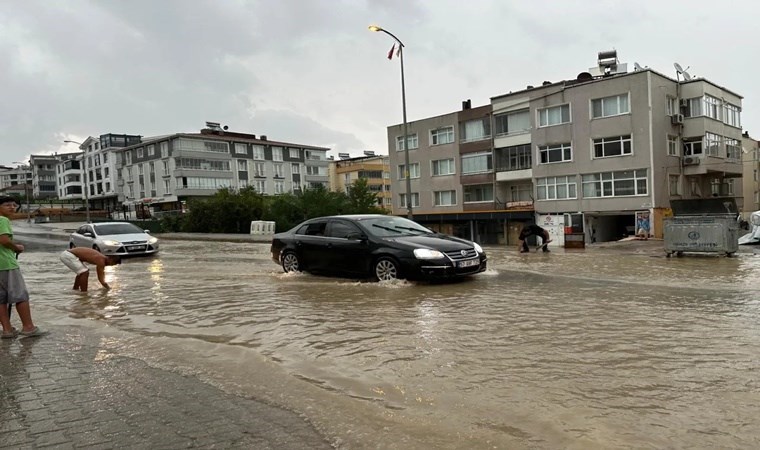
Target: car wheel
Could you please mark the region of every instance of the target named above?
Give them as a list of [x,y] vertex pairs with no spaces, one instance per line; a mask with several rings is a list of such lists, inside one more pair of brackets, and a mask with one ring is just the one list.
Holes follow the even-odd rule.
[[293,251],[288,251],[283,254],[281,258],[282,266],[284,272],[288,273],[293,272],[297,272],[301,271],[300,262],[297,255]]
[[393,259],[389,257],[382,257],[377,260],[373,266],[374,270],[373,274],[376,280],[381,281],[390,281],[398,279],[400,276],[398,263]]

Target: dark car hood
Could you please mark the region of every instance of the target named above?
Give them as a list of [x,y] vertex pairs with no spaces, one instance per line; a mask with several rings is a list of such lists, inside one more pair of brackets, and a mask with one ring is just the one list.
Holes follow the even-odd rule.
[[454,251],[473,248],[474,244],[469,241],[455,237],[441,234],[433,235],[419,235],[409,236],[389,237],[384,239],[388,241],[400,243],[415,248],[427,248],[442,251]]

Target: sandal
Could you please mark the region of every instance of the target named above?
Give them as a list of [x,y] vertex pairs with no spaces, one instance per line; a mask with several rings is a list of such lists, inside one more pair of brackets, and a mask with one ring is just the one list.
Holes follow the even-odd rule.
[[10,332],[3,332],[0,336],[0,338],[5,339],[13,339],[17,337],[19,333],[16,328],[12,328]]
[[47,334],[47,332],[42,330],[38,327],[35,327],[33,330],[29,331],[21,331],[17,334],[19,334],[21,338],[42,336],[46,334]]

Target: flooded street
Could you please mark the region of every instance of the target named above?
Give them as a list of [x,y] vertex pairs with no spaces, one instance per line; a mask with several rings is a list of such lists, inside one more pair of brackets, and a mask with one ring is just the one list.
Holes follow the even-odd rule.
[[284,273],[270,259],[268,244],[163,240],[159,257],[130,259],[106,272],[112,291],[102,291],[93,275],[88,294],[71,291],[74,277],[57,258],[66,242],[17,236],[30,247],[21,257],[22,269],[33,297],[32,310],[41,325],[76,325],[109,331],[107,346],[154,365],[198,377],[231,392],[261,399],[300,413],[338,445],[347,448],[753,448],[760,445],[760,432],[755,425],[760,412],[760,256],[749,253],[733,258],[707,257],[664,258],[664,252],[596,248],[585,251],[519,254],[513,248],[489,247],[489,270],[469,280],[452,284],[376,283]]

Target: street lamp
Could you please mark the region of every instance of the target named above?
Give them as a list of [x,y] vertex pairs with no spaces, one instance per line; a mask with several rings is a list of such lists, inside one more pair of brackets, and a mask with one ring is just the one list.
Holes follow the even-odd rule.
[[375,32],[382,32],[393,38],[399,46],[398,53],[400,59],[401,75],[402,108],[403,118],[403,135],[405,166],[406,190],[407,217],[411,220],[413,219],[413,214],[411,185],[410,172],[408,132],[405,93],[404,65],[403,58],[403,52],[404,44],[394,35],[390,32],[376,25],[370,25],[368,30]]
[[82,148],[83,144],[81,142],[70,140],[64,140],[63,143],[71,143],[78,144],[83,151],[82,166],[83,170],[84,182],[84,195],[86,215],[86,222],[89,223],[91,222],[90,217],[90,213],[88,193],[89,188],[88,184],[87,171],[87,165],[86,161],[87,157],[85,148]]
[[[27,177],[26,169],[24,169],[24,176],[25,194],[27,206],[27,223],[31,224],[31,217],[30,202],[29,185],[29,181]],[[27,167],[21,162],[15,162],[13,163],[21,165],[24,167]],[[31,170],[31,163],[29,167]],[[18,170],[18,165],[17,168]]]

